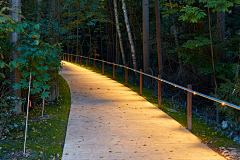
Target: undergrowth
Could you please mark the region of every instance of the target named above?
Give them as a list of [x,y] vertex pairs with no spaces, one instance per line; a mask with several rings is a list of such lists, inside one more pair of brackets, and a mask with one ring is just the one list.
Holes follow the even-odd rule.
[[7,136],[2,138],[0,142],[0,159],[58,159],[62,156],[62,152],[64,143],[70,108],[71,99],[69,87],[66,81],[59,75],[59,100],[52,102],[47,103],[45,107],[44,117],[41,117],[41,111],[42,107],[40,106],[30,110],[29,117],[28,129],[28,133],[26,147],[27,152],[26,157],[23,156],[23,152],[25,121],[26,115],[20,115],[15,118],[12,122],[19,122],[23,124],[11,131]]

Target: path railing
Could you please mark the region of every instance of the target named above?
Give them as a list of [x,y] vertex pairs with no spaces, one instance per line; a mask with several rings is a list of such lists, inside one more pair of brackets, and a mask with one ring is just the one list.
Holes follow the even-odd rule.
[[79,55],[70,54],[64,53],[63,58],[63,60],[70,62],[69,56],[71,56],[71,63],[73,60],[73,55],[75,58],[75,65],[77,62],[77,57],[80,57],[80,67],[82,63],[82,58],[85,58],[86,60],[86,69],[88,66],[88,60],[92,60],[94,61],[93,66],[93,71],[95,71],[95,61],[103,62],[102,63],[102,73],[104,76],[104,63],[110,64],[113,65],[113,78],[115,81],[115,66],[119,66],[120,67],[125,68],[125,84],[127,87],[128,83],[128,70],[131,70],[137,73],[139,73],[140,77],[140,93],[142,96],[142,75],[144,75],[148,77],[150,77],[158,81],[158,108],[161,108],[161,84],[162,82],[173,86],[182,90],[187,91],[187,126],[188,130],[191,130],[192,128],[192,94],[195,95],[197,95],[205,98],[219,103],[222,105],[224,105],[240,110],[240,106],[235,105],[228,102],[224,101],[218,99],[192,90],[192,86],[191,84],[187,85],[187,88],[181,86],[173,83],[166,80],[162,79],[160,75],[158,75],[158,77],[153,76],[143,72],[142,69],[140,71],[126,66],[98,59],[87,57]]

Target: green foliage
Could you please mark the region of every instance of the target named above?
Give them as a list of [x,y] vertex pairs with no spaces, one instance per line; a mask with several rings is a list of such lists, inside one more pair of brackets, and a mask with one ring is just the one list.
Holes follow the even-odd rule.
[[5,136],[6,135],[14,128],[18,127],[19,123],[15,122],[12,118],[16,109],[14,108],[14,104],[15,102],[19,102],[19,99],[17,99],[14,97],[12,97],[8,96],[8,81],[4,81],[6,82],[3,82],[1,87],[0,88],[0,138]]
[[37,32],[39,29],[39,25],[34,23],[28,22],[28,29],[22,37],[21,42],[21,46],[17,50],[21,52],[20,57],[16,59],[10,63],[13,68],[17,68],[21,73],[21,83],[14,85],[15,89],[21,88],[28,88],[29,75],[32,74],[32,83],[33,87],[31,89],[32,94],[41,93],[41,98],[45,98],[49,92],[43,92],[44,89],[49,90],[52,84],[50,80],[57,76],[57,72],[53,73],[52,71],[57,71],[61,65],[60,60],[61,62],[61,48],[58,46],[62,45],[58,43],[51,45],[40,40],[39,41],[40,36]]
[[223,11],[223,12],[228,11],[228,8],[232,6],[233,6],[233,2],[231,2],[227,0],[199,0],[199,2],[206,3],[208,3],[203,7],[212,8],[213,8],[214,13],[216,11],[220,12]]
[[[54,103],[47,103],[45,107],[46,109],[44,118],[41,117],[41,107],[36,107],[33,111],[32,109],[29,114],[28,131],[27,144],[26,148],[30,153],[27,159],[59,159],[62,157],[62,154],[69,114],[71,103],[71,96],[69,87],[66,81],[59,75],[59,101],[55,101]],[[13,128],[9,134],[1,139],[0,144],[0,159],[26,159],[26,157],[24,157],[18,152],[22,152],[23,146],[24,133],[25,113],[11,118],[9,123]]]
[[189,6],[187,5],[186,7],[182,7],[184,8],[179,11],[184,12],[184,14],[183,15],[179,17],[179,21],[180,20],[186,21],[192,23],[196,23],[200,20],[206,16],[206,13],[202,10],[196,7]]
[[[218,92],[219,98],[223,100],[239,106],[240,106],[240,101],[239,97],[240,91],[240,84],[239,69],[239,65],[236,65],[233,67],[236,74],[234,78],[232,79],[224,79],[227,81],[224,83],[222,83],[218,89]],[[231,123],[230,128],[232,130],[240,130],[240,121],[239,123],[240,117],[240,113],[238,110],[221,105],[217,105],[226,116],[226,120]]]
[[[24,32],[24,28],[28,25],[25,23],[21,23],[17,22],[8,15],[6,15],[2,12],[12,10],[14,10],[7,7],[4,7],[0,9],[0,67],[1,69],[8,68],[10,67],[8,61],[5,60],[7,59],[9,53],[13,47],[10,41],[10,39],[9,35],[13,32],[20,33]],[[4,78],[6,77],[4,73],[2,72],[1,71],[0,77]]]
[[198,37],[194,37],[194,40],[189,40],[181,46],[184,48],[189,49],[193,49],[198,47],[202,47],[205,46],[210,45],[210,41],[209,38],[208,38],[204,36],[200,36]]

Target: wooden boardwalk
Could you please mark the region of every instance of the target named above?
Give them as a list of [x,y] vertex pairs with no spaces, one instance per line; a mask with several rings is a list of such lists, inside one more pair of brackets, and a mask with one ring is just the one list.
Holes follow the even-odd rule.
[[60,73],[66,80],[70,86],[71,94],[71,107],[68,124],[62,159],[67,160],[96,160],[100,159],[113,160],[167,160],[171,159],[178,160],[223,160],[225,159],[210,149],[195,136],[177,122],[133,91],[119,83],[102,75],[90,71],[64,61],[63,69]]

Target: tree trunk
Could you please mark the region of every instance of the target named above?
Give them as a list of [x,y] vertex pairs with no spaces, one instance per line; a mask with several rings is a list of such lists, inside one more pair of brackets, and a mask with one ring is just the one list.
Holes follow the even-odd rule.
[[221,42],[225,42],[225,12],[217,12],[217,30],[218,36],[221,41]]
[[[58,99],[59,93],[59,81],[58,76],[56,76],[51,79],[51,82],[53,82],[56,84],[51,85],[50,90],[49,100],[52,101]],[[59,7],[60,3],[59,0],[57,0],[57,11],[55,7],[56,3],[56,1],[54,0],[52,0],[52,6],[51,4],[52,9],[51,20],[57,19],[58,27],[59,29],[60,21],[60,5]],[[53,43],[58,43],[59,41],[59,34],[55,34],[55,31],[51,32],[53,33],[52,35],[53,39],[52,43],[55,44]],[[58,71],[51,71],[50,69],[50,73],[54,73]]]
[[[172,17],[173,25],[174,36],[176,47],[179,47],[178,39],[176,25],[175,24],[174,17]],[[179,67],[178,75],[180,75],[182,73],[183,69],[183,64],[181,56],[180,58],[180,53],[178,53],[178,57]],[[171,0],[169,0],[170,6],[172,4]]]
[[[107,57],[108,56],[107,60],[111,62],[115,61],[114,60],[114,51],[115,53],[114,46],[114,38],[113,25],[112,23],[108,23],[108,32],[107,30],[108,38],[108,53]],[[112,0],[107,0],[107,4],[108,18],[112,21],[114,21],[114,19],[112,11],[114,7],[113,6]]]
[[130,40],[131,50],[133,64],[133,68],[136,69],[137,69],[136,60],[135,49],[131,33],[130,25],[129,24],[127,12],[126,7],[125,1],[123,0],[122,1],[122,7],[124,14],[125,21],[128,34],[129,42]]
[[[225,42],[225,12],[217,12],[217,30],[218,38],[219,38],[221,42]],[[223,60],[227,57],[223,55],[220,55],[221,51],[222,53],[223,48],[222,48],[218,51],[220,52],[215,52],[217,60],[221,61],[225,61]]]
[[150,62],[149,45],[149,0],[143,0],[142,3],[142,8],[143,12],[142,10],[143,18],[143,67],[145,73],[149,67],[150,69]]
[[[11,81],[10,92],[10,96],[16,96],[17,98],[21,98],[21,89],[15,90],[14,90],[12,86],[16,83],[20,83],[20,73],[16,68],[11,72],[9,73],[10,81]],[[10,8],[15,8],[21,10],[21,0],[10,0]],[[10,34],[11,41],[16,47],[19,36],[16,32]],[[19,22],[21,21],[21,19],[16,11],[11,11],[10,14],[12,18]],[[16,60],[14,59],[18,58],[20,53],[16,51],[12,50],[10,53],[10,59],[12,60]],[[16,102],[15,104],[16,114],[20,114],[22,111],[20,103]]]
[[123,64],[126,65],[126,60],[123,46],[122,41],[121,33],[119,23],[119,18],[117,8],[117,4],[116,0],[112,0],[114,1],[114,7],[115,15],[116,23],[116,27],[118,34],[120,46],[122,56]]
[[160,17],[159,0],[155,0],[155,7],[156,23],[156,28],[157,44],[158,59],[159,75],[162,75],[163,71],[162,53],[161,44],[161,31],[160,33],[161,29],[160,31],[161,24]]

